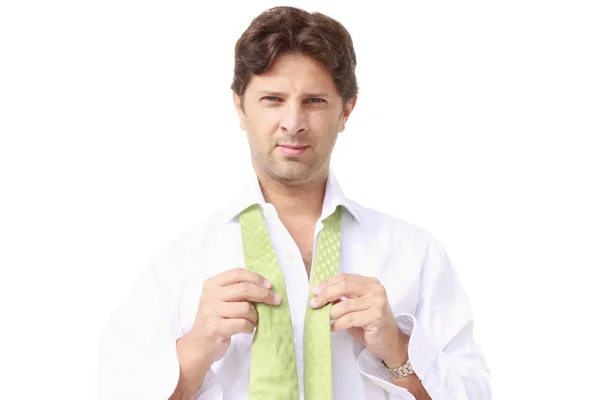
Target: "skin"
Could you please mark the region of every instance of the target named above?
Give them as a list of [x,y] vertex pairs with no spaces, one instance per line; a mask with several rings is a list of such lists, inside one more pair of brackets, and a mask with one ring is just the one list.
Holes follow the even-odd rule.
[[[330,73],[313,58],[298,54],[280,55],[268,72],[251,78],[243,96],[233,93],[234,105],[240,120],[240,128],[247,133],[253,165],[266,201],[274,205],[282,222],[289,228],[293,225],[306,225],[311,233],[321,212],[331,155],[339,133],[343,131],[356,103],[356,97],[344,102],[338,92]],[[258,317],[252,303],[261,302],[277,306],[281,299],[270,290],[271,284],[258,274],[238,267],[205,281],[194,325],[177,343],[177,350],[180,361],[180,381],[171,399],[193,399],[200,388],[205,375],[212,364],[224,356],[235,334],[253,332]],[[348,274],[340,274],[317,285],[313,291],[314,298],[310,306],[316,309],[333,302],[331,313],[333,331],[346,330],[356,340],[391,367],[403,365],[408,359],[408,337],[401,332],[396,323],[383,285],[374,278]],[[429,398],[415,375],[393,381],[398,385],[407,388],[418,400]],[[302,155],[291,157],[281,151],[280,145],[297,145],[308,146]]]
[[[258,178],[266,200],[274,205],[282,219],[298,217],[313,222],[320,216],[325,184],[329,170],[331,155],[339,133],[343,131],[346,123],[356,103],[356,97],[345,103],[339,94],[331,76],[325,68],[311,57],[295,54],[281,55],[268,72],[258,76],[252,76],[242,97],[233,93],[234,104],[240,120],[240,128],[246,131],[252,159],[252,164]],[[287,157],[276,147],[281,144],[309,145],[301,157]]]

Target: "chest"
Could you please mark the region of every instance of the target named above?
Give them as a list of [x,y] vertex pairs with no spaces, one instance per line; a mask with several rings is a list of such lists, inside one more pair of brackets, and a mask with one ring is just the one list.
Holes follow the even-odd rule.
[[314,249],[314,232],[315,226],[310,224],[298,225],[288,224],[287,230],[300,252],[307,276],[310,276],[310,271],[312,266],[312,262]]
[[[420,255],[414,255],[409,246],[396,241],[393,235],[380,235],[356,229],[346,222],[346,228],[342,230],[339,272],[378,278],[385,286],[394,315],[401,313],[414,313],[418,297]],[[315,242],[316,225],[305,225],[289,223],[285,227],[278,221],[266,220],[271,241],[285,279],[290,317],[294,334],[295,351],[297,355],[303,355],[303,343],[304,321],[309,291],[309,282],[302,263],[311,267]],[[183,332],[188,332],[193,324],[204,280],[229,269],[245,265],[240,232],[237,227],[223,235],[214,235],[208,243],[200,249],[203,256],[196,268],[197,278],[191,279],[183,292],[180,318]],[[332,352],[333,386],[336,399],[385,399],[389,396],[377,386],[363,378],[358,371],[357,364],[362,345],[353,339],[345,332],[333,332],[331,340]],[[232,343],[225,357],[213,365],[213,370],[225,391],[224,398],[245,398],[238,393],[245,393],[248,387],[253,334],[240,334],[232,337]],[[297,356],[297,371],[303,370],[302,356]],[[302,261],[298,259],[301,254]]]
[[[342,229],[339,265],[339,273],[352,274],[377,278],[386,288],[388,299],[394,313],[413,313],[418,302],[421,255],[413,252],[411,243],[398,242],[390,235],[383,236],[353,229],[352,225],[346,224],[346,229]],[[212,235],[194,251],[195,257],[191,258],[187,257],[182,261],[188,264],[191,271],[181,291],[180,312],[181,330],[186,333],[193,326],[204,282],[208,279],[226,271],[245,266],[240,226],[231,226],[228,230]],[[315,227],[292,226],[286,231],[281,224],[268,224],[274,250],[284,277],[294,329],[301,333],[310,287],[310,283],[303,263],[306,259],[309,267],[313,257]]]

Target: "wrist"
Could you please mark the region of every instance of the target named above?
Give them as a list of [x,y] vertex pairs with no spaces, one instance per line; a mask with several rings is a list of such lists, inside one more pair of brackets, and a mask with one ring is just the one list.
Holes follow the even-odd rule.
[[398,337],[393,341],[394,345],[391,347],[389,352],[381,359],[388,368],[396,368],[406,364],[409,360],[408,351],[408,346],[410,337],[403,333],[398,327]]
[[181,399],[195,399],[197,394],[200,390],[204,381],[206,375],[212,365],[212,361],[192,339],[185,335],[177,340],[176,348],[180,366],[180,374],[178,387],[182,396]]
[[185,371],[197,369],[204,370],[204,369],[208,370],[212,364],[212,361],[209,356],[205,351],[206,350],[195,341],[187,333],[176,341],[176,350],[180,365]]

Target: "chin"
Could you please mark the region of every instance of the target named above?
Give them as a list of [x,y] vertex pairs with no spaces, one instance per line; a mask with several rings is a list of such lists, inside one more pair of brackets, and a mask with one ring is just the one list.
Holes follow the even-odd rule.
[[271,175],[279,179],[288,181],[295,180],[306,179],[312,175],[312,169],[305,165],[294,163],[297,165],[290,165],[287,163],[285,163],[289,165],[277,165],[271,167],[270,170]]

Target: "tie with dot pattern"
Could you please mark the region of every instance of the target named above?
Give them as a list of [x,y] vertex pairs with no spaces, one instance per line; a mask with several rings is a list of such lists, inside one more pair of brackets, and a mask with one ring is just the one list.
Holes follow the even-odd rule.
[[[316,310],[307,305],[304,326],[304,394],[306,400],[333,399],[330,310],[333,304],[330,303]],[[341,236],[341,209],[339,205],[335,212],[323,221],[324,226],[319,235],[314,264],[312,268],[311,281],[308,301],[313,298],[312,291],[314,286],[338,273]]]
[[[254,305],[258,314],[258,322],[252,344],[250,368],[249,400],[299,400],[299,390],[293,330],[284,278],[272,245],[258,204],[254,204],[240,214],[240,221],[245,267],[262,275],[272,283],[272,290],[283,298],[279,306],[274,306],[258,303]],[[304,400],[327,400],[333,397],[331,362],[330,303],[315,311],[307,306],[304,328]],[[324,228],[319,234],[315,260],[312,270],[311,287],[338,273],[341,230],[341,209],[339,205],[335,212],[323,221]],[[309,293],[309,301],[313,296]]]

